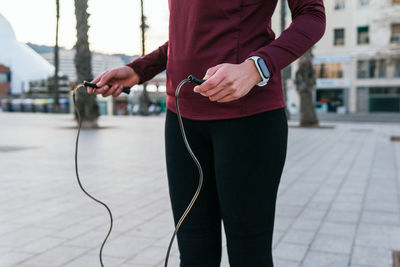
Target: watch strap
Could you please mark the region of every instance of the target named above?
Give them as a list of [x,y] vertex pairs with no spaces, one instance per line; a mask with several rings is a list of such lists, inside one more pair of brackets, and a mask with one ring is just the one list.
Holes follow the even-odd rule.
[[[253,60],[259,74],[262,79],[263,80],[256,85],[258,86],[264,86],[268,83],[270,76],[269,72],[267,68],[263,59],[257,56],[252,56],[247,59],[248,60]],[[259,65],[259,63],[261,60],[263,64],[264,62],[264,66],[263,67]],[[264,71],[268,73],[264,73],[263,68],[267,70]]]

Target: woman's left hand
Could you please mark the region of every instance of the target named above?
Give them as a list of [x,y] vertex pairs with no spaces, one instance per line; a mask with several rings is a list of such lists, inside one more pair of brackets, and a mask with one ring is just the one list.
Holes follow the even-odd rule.
[[215,66],[207,70],[206,74],[203,79],[207,80],[201,85],[194,87],[194,91],[210,99],[210,101],[223,102],[228,102],[239,99],[247,94],[255,85],[261,81],[261,78],[253,60],[247,60],[240,64],[232,64],[226,63]]

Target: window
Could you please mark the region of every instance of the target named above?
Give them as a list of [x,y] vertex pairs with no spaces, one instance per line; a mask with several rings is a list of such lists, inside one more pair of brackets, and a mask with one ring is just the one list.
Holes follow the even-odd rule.
[[400,87],[373,87],[369,89],[369,110],[372,112],[400,112]]
[[378,67],[377,69],[378,73],[378,77],[381,78],[385,78],[386,76],[386,60],[384,59],[380,59],[378,62]]
[[379,95],[400,95],[400,87],[374,87],[370,88],[370,94]]
[[340,29],[334,29],[334,44],[335,46],[344,45],[344,29],[342,28]]
[[395,23],[397,24],[392,24],[392,28],[391,41],[393,43],[400,43],[400,23]]
[[361,26],[357,28],[357,43],[360,44],[368,44],[369,42],[369,27],[367,26]]
[[8,81],[8,77],[7,73],[1,72],[0,73],[0,83],[6,83],[10,82]]
[[386,60],[384,59],[372,59],[370,60],[359,60],[357,63],[357,77],[360,78],[382,78],[386,77]]
[[359,7],[369,6],[370,2],[370,0],[359,0],[358,3]]
[[395,66],[394,77],[399,77],[400,79],[400,58],[399,58],[395,60]]
[[336,10],[340,10],[345,8],[345,0],[335,0],[335,2],[334,9]]
[[343,78],[343,63],[328,63],[324,64],[316,64],[315,68],[316,70],[316,77],[319,78]]
[[367,78],[368,74],[367,76],[367,61],[363,60],[361,60],[357,62],[357,77],[360,78]]

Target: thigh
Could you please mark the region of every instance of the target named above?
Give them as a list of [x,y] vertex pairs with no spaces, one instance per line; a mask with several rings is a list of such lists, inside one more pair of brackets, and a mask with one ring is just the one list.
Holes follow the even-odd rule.
[[227,237],[227,243],[230,263],[232,267],[241,266],[272,266],[272,257],[271,252],[275,210],[277,192],[286,156],[287,138],[287,121],[283,108],[240,119],[221,121],[213,137],[214,147],[214,158],[217,184],[222,216]]
[[[195,121],[188,120],[184,120],[184,124],[189,144],[202,166],[204,175],[203,185],[197,200],[182,225],[177,235],[179,248],[181,256],[181,266],[197,266],[212,267],[219,266],[221,246],[221,228],[219,204],[217,195],[214,168],[212,143],[203,130],[205,129]],[[189,204],[198,186],[199,180],[199,174],[198,169],[187,150],[184,144],[180,130],[176,114],[168,110],[166,119],[165,132],[166,155],[169,190],[175,223],[177,223]]]

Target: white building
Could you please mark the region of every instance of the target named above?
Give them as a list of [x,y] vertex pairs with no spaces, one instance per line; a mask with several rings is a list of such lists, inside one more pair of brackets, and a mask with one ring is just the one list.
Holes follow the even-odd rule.
[[[400,0],[325,0],[327,23],[326,31],[324,37],[318,42],[313,51],[315,57],[314,62],[317,78],[317,87],[315,97],[316,102],[324,102],[330,112],[341,110],[352,113],[363,112],[400,112]],[[279,26],[279,7],[273,20],[276,30]],[[293,95],[292,91],[289,95]]]
[[29,91],[29,81],[44,80],[53,75],[54,75],[54,67],[45,60],[32,49],[25,44],[18,42],[14,32],[9,22],[0,13],[0,64],[10,68],[11,74],[11,94],[20,94]]
[[[98,53],[94,52],[92,55],[92,72],[94,77],[98,76],[105,71],[108,70],[126,65],[121,58],[117,56]],[[74,61],[75,50],[59,49],[59,64],[60,70],[63,74],[67,75],[69,80],[75,82],[77,77],[76,72]],[[165,85],[166,75],[164,71],[148,82],[148,91],[166,91]],[[48,61],[49,63],[54,64],[54,53],[41,53],[40,55]],[[137,86],[134,90],[142,90],[142,86]]]
[[[105,71],[114,68],[119,67],[124,65],[124,63],[120,57],[116,56],[97,53],[92,53],[92,72],[94,77],[98,76]],[[68,76],[69,80],[75,82],[77,78],[74,60],[75,50],[59,49],[59,64],[60,72]],[[43,53],[39,54],[46,59],[50,63],[54,65],[54,53]]]

